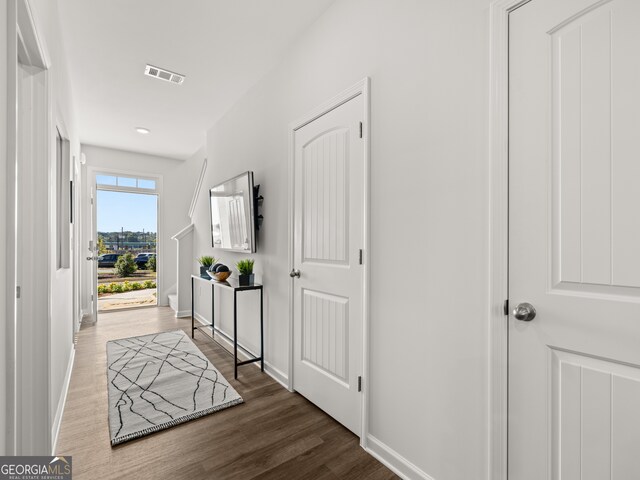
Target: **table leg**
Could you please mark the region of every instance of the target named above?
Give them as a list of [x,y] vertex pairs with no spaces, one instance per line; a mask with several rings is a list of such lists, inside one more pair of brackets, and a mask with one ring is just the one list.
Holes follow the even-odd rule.
[[192,340],[194,337],[194,332],[195,328],[194,323],[194,279],[195,278],[191,277],[191,330]]
[[214,300],[215,294],[215,285],[212,281],[211,289],[212,303],[211,318],[212,338],[216,337],[215,336],[215,324],[214,320],[215,312],[215,304]]
[[260,339],[261,345],[260,344],[261,351],[260,349],[261,363],[261,371],[264,372],[264,339],[263,316],[263,288],[260,288],[260,296],[261,294],[260,302]]
[[234,348],[234,378],[237,379],[238,364],[237,355],[237,291],[234,290],[234,302],[233,311],[234,319],[233,317],[234,325],[234,336],[233,340]]

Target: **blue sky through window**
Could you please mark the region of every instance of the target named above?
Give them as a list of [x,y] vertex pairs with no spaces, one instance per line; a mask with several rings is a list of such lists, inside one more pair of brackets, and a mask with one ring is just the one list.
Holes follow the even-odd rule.
[[138,231],[153,232],[157,232],[157,195],[151,195],[109,191],[103,190],[97,190],[97,230],[101,232],[111,232],[120,231],[122,227],[126,231]]

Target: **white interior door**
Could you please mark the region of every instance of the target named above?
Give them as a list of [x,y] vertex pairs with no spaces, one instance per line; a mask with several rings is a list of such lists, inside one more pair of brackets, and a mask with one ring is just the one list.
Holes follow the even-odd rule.
[[15,395],[15,416],[13,420],[15,451],[17,455],[32,455],[51,450],[49,385],[50,353],[50,309],[52,268],[55,264],[52,257],[52,244],[56,241],[47,234],[52,231],[50,223],[53,204],[52,186],[50,179],[53,152],[49,150],[52,143],[47,114],[47,72],[25,63],[21,54],[17,67],[16,150],[14,178],[15,182],[14,210],[15,214],[15,257],[10,259],[15,277],[15,358]]
[[509,480],[563,479],[624,480],[640,479],[640,146],[640,2],[636,0],[534,0],[510,14],[510,210],[509,295],[512,311],[517,304],[528,301],[538,312],[532,321],[520,321],[509,315]]
[[293,384],[295,389],[356,434],[360,436],[361,414],[361,395],[359,391],[359,377],[362,373],[362,330],[363,268],[360,261],[364,238],[364,174],[365,148],[361,134],[364,106],[363,95],[359,95],[299,129],[295,133],[294,179],[294,271],[300,271],[300,278],[294,278],[294,343]]

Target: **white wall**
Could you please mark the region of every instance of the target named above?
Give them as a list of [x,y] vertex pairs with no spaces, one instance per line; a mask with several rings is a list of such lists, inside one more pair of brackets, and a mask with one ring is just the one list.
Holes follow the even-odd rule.
[[7,3],[3,2],[0,8],[0,156],[0,269],[0,345],[2,349],[0,356],[0,433],[0,456],[6,455],[6,431],[7,407],[6,398],[7,392],[6,388],[7,382],[7,345],[6,330],[7,322],[5,305],[6,305],[6,238],[6,212],[7,206],[6,199],[7,185],[6,187],[7,153],[7,54]]
[[[73,324],[74,320],[73,301],[73,256],[71,268],[56,270],[55,265],[55,222],[51,222],[51,229],[49,233],[51,240],[51,258],[50,345],[50,393],[50,414],[52,437],[55,437],[61,417],[65,393],[64,389],[73,347]],[[61,35],[57,0],[29,0],[36,28],[51,63],[49,70],[52,96],[51,101],[55,126],[62,126],[70,142],[71,155],[77,160],[79,156],[79,143],[76,131],[75,116],[66,60]],[[55,186],[53,186],[51,200],[55,201]]]
[[[73,324],[72,299],[72,269],[55,270],[55,216],[50,216],[49,230],[42,233],[51,240],[43,244],[49,247],[50,264],[42,274],[48,275],[49,292],[43,291],[40,295],[49,296],[48,329],[42,329],[38,332],[46,347],[35,352],[34,364],[45,366],[49,369],[42,375],[49,380],[41,385],[42,389],[30,392],[32,403],[41,402],[48,420],[46,428],[50,434],[44,441],[41,435],[32,445],[49,445],[54,442],[64,399],[64,387],[73,350],[72,339]],[[57,4],[56,0],[28,0],[37,34],[50,64],[48,71],[50,102],[54,122],[64,123],[66,132],[71,144],[71,155],[77,155],[79,145],[75,131],[74,116],[68,80],[66,76],[66,62],[62,48],[58,21]],[[4,150],[6,142],[7,83],[5,73],[8,69],[7,48],[7,2],[3,2],[0,18],[0,109],[2,116],[0,123],[0,144]],[[6,198],[0,199],[0,251],[0,271],[6,271],[6,262],[14,260],[6,258]],[[55,163],[55,148],[50,148],[51,157],[41,159],[41,169],[50,173]],[[54,204],[56,196],[55,184],[51,184],[47,206],[42,204],[39,208],[48,208],[48,212],[55,212]],[[0,191],[6,192],[6,155],[0,168]],[[5,387],[6,360],[14,364],[16,359],[3,358],[1,371],[3,372],[2,391],[3,402],[6,400]],[[0,280],[0,303],[6,305],[5,277]],[[0,430],[6,432],[5,409],[3,404]],[[55,123],[49,133],[52,147],[55,143]],[[5,343],[6,318],[2,318],[2,336]],[[6,446],[4,437],[0,451],[4,451]],[[49,450],[28,453],[49,454]],[[28,438],[28,432],[23,432],[23,437]],[[27,337],[22,343],[30,343]]]
[[[177,272],[176,261],[177,261],[175,241],[170,238],[189,224],[188,211],[197,178],[197,174],[190,161],[184,161],[88,145],[83,145],[82,150],[88,160],[83,168],[83,178],[86,178],[87,167],[115,169],[124,172],[136,172],[163,176],[163,189],[161,202],[163,211],[158,219],[162,224],[163,231],[160,238],[159,267],[158,273],[162,291],[157,293],[159,305],[168,305],[168,294],[175,291]],[[90,236],[89,198],[90,192],[89,181],[85,181],[82,204],[82,221],[83,229],[81,247],[86,249]],[[91,269],[90,262],[86,262],[82,270],[83,302],[83,310],[88,313],[90,309]]]
[[[489,158],[488,153],[488,0],[396,0],[344,0],[336,2],[294,45],[278,67],[265,77],[207,133],[209,169],[198,203],[194,255],[211,254],[207,187],[246,170],[252,170],[264,196],[264,222],[255,259],[266,289],[266,358],[271,365],[287,374],[288,347],[287,162],[286,125],[364,77],[371,76],[371,215],[371,347],[370,410],[370,434],[389,450],[384,455],[392,462],[402,456],[417,467],[411,475],[427,474],[438,480],[487,479],[487,363]],[[230,264],[242,255],[223,254],[223,260]]]

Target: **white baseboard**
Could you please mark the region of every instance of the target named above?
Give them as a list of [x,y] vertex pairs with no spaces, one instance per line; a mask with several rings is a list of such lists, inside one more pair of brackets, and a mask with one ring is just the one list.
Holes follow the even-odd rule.
[[[288,376],[283,372],[265,360],[264,365],[264,371],[276,381],[288,390]],[[230,351],[233,347],[233,343],[221,335],[216,336],[216,341],[226,346]],[[210,322],[196,312],[194,315],[195,320],[202,324],[207,324]],[[211,336],[211,329],[204,329],[199,331]],[[253,363],[253,365],[260,369],[259,362]],[[191,315],[191,311],[189,311],[189,316]],[[242,351],[238,353],[242,355]]]
[[[283,372],[275,367],[271,364],[265,360],[264,368],[266,373],[270,376],[277,382],[281,384],[285,389],[289,390],[288,383],[289,383],[288,376]],[[258,363],[254,364],[259,367]]]
[[403,479],[408,480],[435,480],[398,453],[376,438],[371,435],[367,435],[367,447],[364,449],[371,455],[382,463]]
[[[206,324],[210,323],[209,321],[200,314],[197,312],[195,312],[194,315],[195,320],[196,320],[202,324]],[[207,331],[203,330],[201,331],[205,332]]]
[[96,321],[96,319],[94,319],[92,313],[88,313],[84,312],[83,315],[81,322],[81,324],[85,322],[88,324],[94,324]]
[[52,428],[51,436],[52,440],[51,444],[52,446],[52,455],[56,454],[57,443],[64,409],[67,397],[69,385],[74,363],[75,355],[75,347],[71,349],[63,386],[59,400]]
[[191,315],[191,310],[185,310],[181,311],[175,311],[175,317],[177,318],[181,318],[190,317]]

